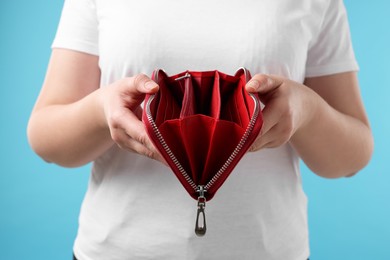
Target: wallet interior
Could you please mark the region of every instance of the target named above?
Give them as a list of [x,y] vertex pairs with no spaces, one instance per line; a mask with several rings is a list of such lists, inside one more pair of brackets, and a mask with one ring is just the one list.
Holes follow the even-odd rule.
[[217,71],[210,71],[206,72],[184,72],[168,78],[162,71],[158,82],[160,89],[150,106],[150,111],[160,131],[169,147],[183,167],[195,183],[204,184],[208,182],[228,159],[241,139],[248,125],[255,106],[254,101],[245,90],[246,79],[244,74],[237,76],[222,74]]

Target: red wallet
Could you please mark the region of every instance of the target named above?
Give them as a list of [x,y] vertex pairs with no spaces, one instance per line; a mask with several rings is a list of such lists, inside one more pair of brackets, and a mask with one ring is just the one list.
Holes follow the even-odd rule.
[[260,101],[257,94],[249,93],[245,90],[245,86],[251,77],[248,69],[242,68],[233,76],[216,71],[208,71],[202,72],[186,71],[169,77],[162,69],[153,71],[152,79],[159,85],[159,91],[155,94],[145,96],[143,119],[148,134],[154,144],[165,159],[176,176],[190,195],[198,201],[198,207],[195,231],[197,235],[204,235],[206,231],[206,225],[204,209],[206,201],[210,201],[259,134],[263,122],[262,118]]

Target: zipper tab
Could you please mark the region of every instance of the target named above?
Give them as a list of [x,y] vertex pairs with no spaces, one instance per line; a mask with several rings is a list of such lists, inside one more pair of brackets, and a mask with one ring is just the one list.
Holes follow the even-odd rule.
[[191,77],[191,74],[187,72],[186,73],[186,74],[182,76],[175,79],[175,81],[177,81],[187,78]]
[[204,188],[204,186],[203,185],[199,185],[196,190],[199,194],[198,198],[198,202],[197,207],[198,207],[197,211],[197,215],[195,227],[195,234],[198,236],[204,236],[206,232],[206,220],[205,215],[206,199],[204,195],[205,192],[207,192]]

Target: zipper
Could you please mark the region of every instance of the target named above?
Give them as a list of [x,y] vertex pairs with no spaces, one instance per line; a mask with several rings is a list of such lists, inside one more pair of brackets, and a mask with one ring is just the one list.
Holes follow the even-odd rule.
[[189,72],[186,72],[186,74],[182,76],[175,79],[175,81],[178,81],[186,78],[190,78],[191,76]]
[[204,236],[206,232],[206,222],[205,211],[206,203],[205,192],[207,192],[207,190],[205,190],[203,185],[199,185],[197,189],[198,195],[199,193],[197,207],[198,207],[197,212],[197,214],[195,226],[195,234],[198,236]]
[[[249,136],[253,129],[259,114],[260,110],[260,102],[252,93],[248,93],[253,100],[255,105],[253,115],[249,122],[244,134],[230,156],[229,157],[219,170],[206,185],[196,185],[184,168],[182,166],[165,141],[154,120],[151,114],[150,107],[151,102],[155,99],[155,94],[151,95],[150,96],[146,104],[146,112],[147,118],[158,140],[169,157],[179,171],[187,182],[194,190],[198,195],[196,224],[195,225],[195,234],[198,236],[204,236],[206,232],[206,221],[205,214],[206,200],[205,193],[211,188],[227,169],[234,160],[239,153],[246,142]],[[186,73],[185,75],[175,80],[178,80],[191,77],[190,73]],[[156,82],[158,82],[157,75],[156,76]]]

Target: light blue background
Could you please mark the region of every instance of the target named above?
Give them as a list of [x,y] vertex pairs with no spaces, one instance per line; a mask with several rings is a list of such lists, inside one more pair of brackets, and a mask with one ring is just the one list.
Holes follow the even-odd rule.
[[[50,52],[50,45],[56,29],[63,2],[59,0],[0,0],[0,116],[1,120],[0,137],[0,259],[15,260],[44,260],[48,259],[65,260],[71,258],[72,244],[76,233],[78,213],[88,179],[88,166],[77,169],[64,169],[57,166],[44,163],[30,150],[26,138],[25,130],[29,114],[42,84]],[[303,167],[304,187],[309,198],[309,217],[312,259],[317,260],[370,260],[390,260],[390,137],[389,102],[390,92],[390,1],[382,0],[365,1],[361,0],[346,0],[355,50],[361,69],[359,75],[362,92],[374,133],[376,146],[372,162],[355,178],[335,180],[326,180],[316,176]]]

